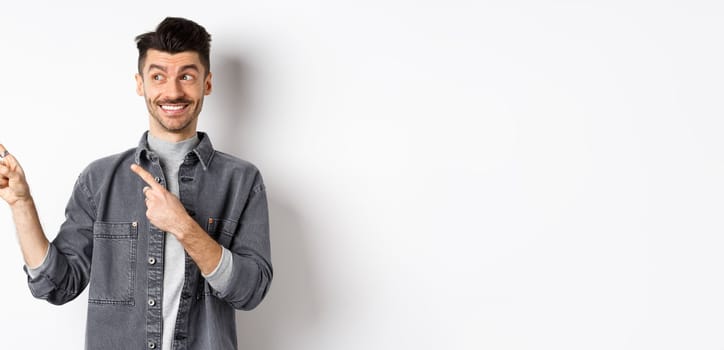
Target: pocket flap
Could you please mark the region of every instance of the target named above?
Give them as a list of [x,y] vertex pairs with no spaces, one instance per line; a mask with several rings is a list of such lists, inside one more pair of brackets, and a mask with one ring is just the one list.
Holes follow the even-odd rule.
[[95,238],[118,239],[133,239],[137,238],[138,226],[138,222],[132,222],[121,223],[101,222],[99,221],[94,223],[93,234]]

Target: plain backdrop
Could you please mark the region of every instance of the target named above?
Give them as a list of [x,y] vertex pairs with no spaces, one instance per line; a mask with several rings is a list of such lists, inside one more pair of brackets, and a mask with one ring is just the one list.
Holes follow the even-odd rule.
[[[256,164],[264,175],[269,197],[275,277],[270,293],[257,310],[237,313],[240,348],[257,350],[422,349],[724,349],[724,219],[723,105],[724,85],[724,5],[718,1],[455,1],[145,1],[131,0],[115,3],[67,1],[10,2],[0,13],[0,140],[24,164],[46,233],[54,238],[76,176],[94,159],[134,147],[148,124],[144,100],[135,95],[136,35],[151,30],[166,16],[183,16],[198,21],[212,33],[213,94],[206,99],[200,125],[218,148]],[[1,348],[82,349],[87,293],[61,308],[33,298],[28,291],[10,210],[0,202]]]

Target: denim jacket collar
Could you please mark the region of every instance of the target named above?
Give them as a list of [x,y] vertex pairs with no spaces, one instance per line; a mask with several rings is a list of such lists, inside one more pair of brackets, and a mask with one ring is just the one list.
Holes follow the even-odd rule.
[[[209,137],[203,132],[197,132],[199,143],[192,151],[200,161],[203,169],[206,171],[214,155],[215,151]],[[140,165],[140,159],[143,155],[150,158],[154,157],[153,153],[149,148],[147,139],[148,131],[143,134],[135,153],[135,163]]]

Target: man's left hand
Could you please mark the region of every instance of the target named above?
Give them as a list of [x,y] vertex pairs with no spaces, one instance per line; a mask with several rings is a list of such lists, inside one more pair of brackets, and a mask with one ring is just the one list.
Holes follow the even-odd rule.
[[139,176],[147,185],[142,190],[145,197],[145,201],[147,208],[146,215],[150,222],[152,224],[161,230],[174,234],[178,239],[181,234],[182,228],[189,217],[184,207],[177,197],[164,188],[162,185],[156,182],[154,176],[137,164],[131,164],[131,170]]

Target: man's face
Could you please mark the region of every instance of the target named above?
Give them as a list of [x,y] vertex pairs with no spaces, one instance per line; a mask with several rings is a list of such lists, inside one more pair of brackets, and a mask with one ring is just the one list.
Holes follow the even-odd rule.
[[136,74],[137,92],[139,96],[144,96],[150,116],[150,131],[156,136],[168,135],[173,138],[180,140],[193,136],[196,131],[198,116],[202,108],[204,96],[211,94],[211,73],[207,74],[196,52],[184,52],[173,54],[151,49],[147,51],[142,74]]

